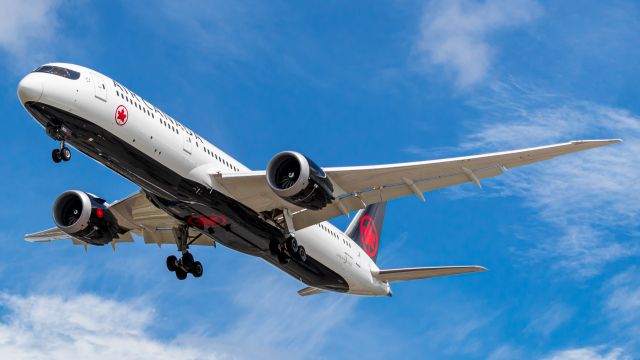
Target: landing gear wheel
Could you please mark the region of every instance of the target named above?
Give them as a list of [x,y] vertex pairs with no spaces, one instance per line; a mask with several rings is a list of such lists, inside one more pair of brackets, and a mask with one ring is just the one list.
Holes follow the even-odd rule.
[[182,256],[181,260],[182,264],[182,265],[185,269],[190,270],[193,268],[194,264],[194,258],[192,254],[188,252],[185,252]]
[[306,251],[304,247],[303,246],[299,246],[298,249],[298,254],[297,252],[298,257],[301,262],[305,262],[307,259]]
[[197,278],[201,277],[203,273],[203,268],[202,264],[198,261],[196,261],[195,263],[194,261],[193,267],[191,272],[194,277]]
[[70,160],[71,158],[71,152],[69,148],[65,147],[63,147],[59,152],[61,160],[65,161],[65,162]]
[[295,255],[293,254],[297,254],[298,250],[298,243],[295,237],[293,236],[289,236],[286,240],[285,245],[290,254]]
[[278,260],[281,264],[285,265],[289,263],[290,259],[287,255],[281,252],[281,253],[278,254]]
[[177,263],[177,257],[173,255],[167,257],[166,262],[167,269],[171,272],[173,272],[177,271],[178,268]]
[[177,268],[175,272],[177,280],[185,280],[187,277],[187,272],[184,270],[180,268]]
[[54,162],[55,163],[60,163],[62,160],[61,153],[59,149],[54,149],[52,152],[52,159]]

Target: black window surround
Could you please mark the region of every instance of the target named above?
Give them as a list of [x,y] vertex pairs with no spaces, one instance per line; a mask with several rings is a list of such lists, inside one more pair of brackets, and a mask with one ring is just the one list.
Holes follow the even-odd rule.
[[64,68],[64,67],[46,65],[37,68],[32,72],[39,72],[52,74],[60,76],[68,79],[75,80],[79,79],[80,73],[76,71]]

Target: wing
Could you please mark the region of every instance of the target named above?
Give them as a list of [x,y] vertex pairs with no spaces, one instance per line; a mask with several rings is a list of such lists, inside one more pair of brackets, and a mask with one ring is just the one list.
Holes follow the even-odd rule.
[[[127,231],[115,239],[112,245],[123,242],[133,242],[132,233],[144,238],[144,242],[148,244],[175,244],[175,236],[172,230],[179,225],[178,221],[151,203],[146,197],[144,193],[140,191],[122,200],[112,203],[109,208],[116,218],[120,227]],[[73,238],[56,227],[47,230],[32,234],[25,235],[25,240],[32,242],[46,242],[54,240],[72,240],[74,245],[86,245],[83,241]],[[215,246],[215,242],[206,236],[201,236],[191,244],[194,245],[204,245]],[[199,233],[190,228],[190,236],[195,238]]]
[[320,211],[306,210],[286,202],[273,193],[266,182],[265,171],[235,174],[211,174],[234,198],[258,212],[268,211],[277,208],[289,208],[293,213],[293,222],[296,229],[301,229],[349,212],[363,208],[367,205],[411,195],[415,195],[424,200],[422,193],[471,181],[481,188],[481,180],[502,174],[504,170],[550,159],[571,153],[620,142],[617,138],[609,140],[590,140],[574,141],[553,145],[479,155],[436,160],[373,166],[323,168],[334,184],[336,201]]

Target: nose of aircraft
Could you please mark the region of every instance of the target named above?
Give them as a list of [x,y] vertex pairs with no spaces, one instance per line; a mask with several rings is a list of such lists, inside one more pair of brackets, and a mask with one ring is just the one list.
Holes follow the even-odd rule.
[[43,89],[42,79],[36,74],[31,73],[26,76],[19,82],[18,89],[18,96],[23,104],[30,101],[38,101],[42,95]]

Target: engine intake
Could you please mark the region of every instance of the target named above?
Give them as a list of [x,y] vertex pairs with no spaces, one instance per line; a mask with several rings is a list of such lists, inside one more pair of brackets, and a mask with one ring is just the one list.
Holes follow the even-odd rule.
[[334,200],[333,193],[333,185],[323,170],[311,160],[305,156],[299,153],[291,151],[284,151],[274,156],[268,164],[266,172],[268,184],[274,193],[286,201],[301,207],[312,210],[319,210],[325,207]]
[[99,198],[91,194],[76,190],[70,190],[62,193],[55,201],[52,208],[53,218],[56,226],[66,233],[74,237],[93,245],[104,245],[110,242],[117,237],[119,228],[116,218],[107,207],[105,200]]

